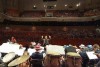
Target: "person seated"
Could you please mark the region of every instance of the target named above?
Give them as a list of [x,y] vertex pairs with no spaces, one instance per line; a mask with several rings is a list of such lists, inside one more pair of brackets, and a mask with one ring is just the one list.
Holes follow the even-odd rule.
[[34,48],[34,47],[36,44],[36,42],[31,42],[30,48]]
[[95,65],[99,62],[100,58],[100,46],[98,44],[94,44],[93,46],[93,50],[95,53],[94,54],[98,56],[98,59],[95,59],[91,60],[91,64]]
[[91,45],[87,45],[88,51],[93,51],[93,46]]
[[93,47],[94,52],[96,53],[100,53],[100,46],[98,44],[94,44]]
[[36,45],[35,48],[36,52],[31,55],[31,61],[32,67],[43,67],[42,63],[43,57],[43,53],[41,51],[40,53],[41,47],[40,45]]
[[80,49],[79,53],[82,58],[82,63],[83,61],[82,66],[83,67],[87,67],[89,61],[88,57],[86,53],[86,46],[83,44],[82,44],[78,47],[80,47]]
[[11,42],[14,43],[18,42],[16,41],[15,37],[12,36],[11,38]]

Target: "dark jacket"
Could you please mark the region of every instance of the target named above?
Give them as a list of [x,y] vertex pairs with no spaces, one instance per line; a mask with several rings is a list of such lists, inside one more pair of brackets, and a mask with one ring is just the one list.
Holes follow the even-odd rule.
[[36,52],[31,55],[32,61],[31,60],[32,67],[43,67],[42,60],[43,62],[43,53]]

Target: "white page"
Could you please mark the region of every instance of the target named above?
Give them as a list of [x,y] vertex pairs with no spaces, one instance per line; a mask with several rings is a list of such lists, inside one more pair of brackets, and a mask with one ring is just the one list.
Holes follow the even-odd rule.
[[94,51],[90,51],[92,52],[86,52],[87,55],[89,59],[98,59],[98,58],[94,53]]

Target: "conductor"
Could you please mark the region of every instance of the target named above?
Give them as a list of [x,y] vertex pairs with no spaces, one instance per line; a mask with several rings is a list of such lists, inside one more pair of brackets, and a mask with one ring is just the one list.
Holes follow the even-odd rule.
[[43,35],[42,37],[43,43],[44,48],[46,45],[49,45],[49,42],[51,38],[51,36],[47,37],[46,35],[43,39]]

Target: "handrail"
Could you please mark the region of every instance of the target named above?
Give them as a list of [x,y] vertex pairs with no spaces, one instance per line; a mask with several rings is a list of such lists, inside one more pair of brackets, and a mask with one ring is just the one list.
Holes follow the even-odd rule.
[[100,19],[100,15],[96,16],[86,17],[16,17],[5,15],[7,14],[0,13],[2,16],[3,14],[3,18],[11,21],[36,21],[34,22],[38,21],[36,22],[41,21],[56,21],[61,22],[64,21],[62,22],[66,21],[64,22],[69,21],[75,21],[79,22],[88,21],[92,21],[99,20]]

